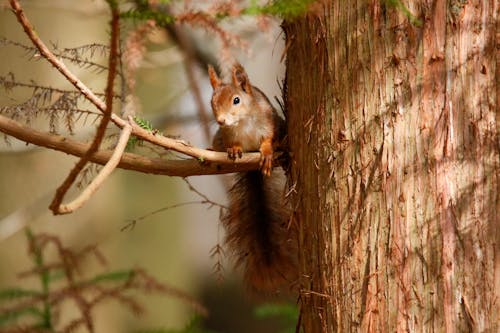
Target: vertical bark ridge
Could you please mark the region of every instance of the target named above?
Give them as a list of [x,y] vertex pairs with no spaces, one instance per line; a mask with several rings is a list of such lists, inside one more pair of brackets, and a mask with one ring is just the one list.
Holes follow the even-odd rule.
[[323,7],[303,18],[283,24],[290,47],[287,58],[288,120],[292,158],[291,183],[295,185],[295,217],[300,229],[302,323],[307,332],[390,331],[496,331],[499,318],[498,285],[499,211],[498,88],[498,43],[495,30],[498,25],[498,0],[472,1],[437,0],[403,1],[421,25],[413,25],[403,9],[389,6],[390,2],[373,0],[337,1],[322,1]]

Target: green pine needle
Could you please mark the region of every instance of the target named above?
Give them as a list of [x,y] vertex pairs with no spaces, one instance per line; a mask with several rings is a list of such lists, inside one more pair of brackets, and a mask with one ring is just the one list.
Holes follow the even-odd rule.
[[[152,124],[149,120],[134,116],[134,120],[137,125],[142,128],[153,133],[155,130]],[[142,141],[135,136],[131,136],[128,141],[126,148],[126,151],[129,151],[134,150],[138,143]]]
[[153,131],[154,129],[151,122],[149,120],[137,117],[136,115],[134,118],[133,118],[136,123],[142,128],[149,131]]
[[153,20],[160,26],[166,26],[175,22],[175,18],[174,17],[164,13],[145,8],[143,9],[131,9],[120,14],[120,17],[126,19],[131,19],[135,21],[140,21]]
[[88,281],[89,284],[94,284],[104,282],[117,282],[126,281],[132,278],[134,274],[134,270],[118,270],[120,271],[115,271],[107,273],[97,275]]
[[276,16],[285,19],[292,19],[300,16],[307,12],[309,5],[315,1],[313,0],[279,0],[271,1],[267,4],[263,6],[259,5],[257,0],[252,0],[249,7],[243,13],[250,15],[255,15],[264,14]]
[[10,288],[8,289],[0,290],[0,301],[6,301],[13,300],[21,298],[37,296],[41,295],[40,291],[17,288]]
[[28,307],[26,308],[22,308],[12,312],[6,312],[0,313],[0,327],[5,326],[5,325],[22,317],[26,317],[29,316],[44,320],[44,315],[40,310],[35,307]]

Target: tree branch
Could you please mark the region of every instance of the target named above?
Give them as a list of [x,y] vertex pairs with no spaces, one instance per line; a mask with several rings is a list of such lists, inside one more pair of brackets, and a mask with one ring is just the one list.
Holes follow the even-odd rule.
[[[119,15],[118,8],[110,4],[112,14],[111,25],[110,51],[108,64],[109,68],[107,79],[106,92],[106,107],[103,111],[104,115],[101,119],[92,143],[87,151],[73,168],[67,177],[57,190],[52,202],[49,207],[55,215],[69,213],[80,207],[89,199],[91,194],[97,189],[100,183],[93,184],[97,179],[89,185],[89,188],[95,187],[94,191],[86,191],[75,201],[68,205],[62,205],[62,200],[78,175],[88,162],[90,156],[98,150],[105,135],[106,129],[112,114],[113,100],[114,82],[116,74],[117,61],[118,57],[119,29]],[[116,159],[119,159],[125,148],[128,140],[130,136],[131,126],[127,124],[122,131],[126,136],[122,151]],[[105,168],[113,165],[111,158]],[[121,145],[122,136],[118,145]],[[115,165],[110,172],[117,166]]]
[[[259,170],[260,153],[244,153],[242,158],[233,161],[227,158],[227,153],[210,151],[198,149],[202,155],[209,155],[213,157],[213,161],[198,159],[176,160],[168,160],[157,158],[149,158],[135,154],[129,153],[124,153],[118,165],[119,168],[152,174],[185,177],[199,175],[208,175]],[[0,131],[22,141],[66,153],[74,156],[81,157],[88,149],[90,145],[62,136],[39,131],[25,125],[23,125],[7,117],[0,115]],[[94,152],[88,161],[103,165],[110,159],[112,152],[108,150]]]
[[[16,0],[10,0],[11,6],[19,22],[30,39],[40,52],[41,55],[45,58],[60,72],[64,75],[83,96],[93,104],[103,113],[106,109],[106,104],[81,81],[53,54],[36,34],[31,24],[26,17],[18,1]],[[132,124],[132,135],[156,145],[182,153],[189,156],[204,160],[209,160],[214,162],[223,163],[226,158],[209,151],[193,147],[182,141],[172,139],[159,135],[155,135],[135,124]],[[111,114],[111,121],[115,123],[118,127],[122,128],[129,123],[115,114]]]
[[131,126],[125,126],[123,129],[116,147],[107,163],[104,167],[94,179],[80,195],[73,201],[65,205],[61,204],[57,209],[57,214],[64,214],[71,213],[85,204],[101,185],[117,166],[124,152],[131,133]]

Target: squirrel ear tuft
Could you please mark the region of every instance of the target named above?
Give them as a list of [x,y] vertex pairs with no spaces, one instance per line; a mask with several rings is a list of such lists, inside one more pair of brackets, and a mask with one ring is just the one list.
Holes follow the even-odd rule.
[[232,71],[232,76],[233,84],[238,87],[239,87],[248,94],[252,94],[252,87],[248,78],[247,74],[241,64],[237,63],[233,66]]
[[208,65],[208,70],[211,86],[212,84],[213,89],[216,89],[221,83],[221,81],[212,65]]

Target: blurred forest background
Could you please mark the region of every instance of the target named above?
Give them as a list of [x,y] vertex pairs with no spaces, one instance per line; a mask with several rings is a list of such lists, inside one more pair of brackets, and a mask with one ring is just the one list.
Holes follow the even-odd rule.
[[[264,332],[266,327],[272,333],[280,327],[264,320],[257,321],[257,327],[250,324],[255,321],[252,301],[245,293],[240,278],[235,274],[232,264],[224,262],[224,280],[219,283],[213,267],[218,260],[210,257],[210,250],[223,240],[223,230],[218,226],[219,209],[197,204],[169,209],[141,220],[132,230],[120,231],[129,221],[167,206],[200,200],[180,178],[149,175],[117,169],[106,183],[84,207],[73,214],[54,217],[47,207],[54,193],[77,159],[62,153],[25,144],[10,137],[8,145],[1,137],[0,150],[0,289],[18,285],[38,287],[39,281],[34,278],[18,280],[17,272],[31,268],[24,228],[28,225],[34,233],[57,234],[68,247],[77,250],[96,243],[108,260],[107,270],[142,267],[158,280],[183,290],[201,302],[210,312],[208,327],[219,332]],[[148,36],[147,52],[137,73],[137,91],[143,118],[152,121],[154,127],[168,134],[180,137],[199,147],[209,147],[211,143],[206,141],[186,75],[183,53],[161,28]],[[96,43],[109,44],[109,9],[104,1],[34,0],[21,3],[40,37],[51,46],[61,49]],[[236,56],[246,69],[254,85],[258,86],[274,101],[274,96],[280,96],[279,82],[284,74],[284,66],[280,61],[284,46],[279,21],[274,21],[266,33],[256,29],[255,17],[233,19],[224,23],[226,29],[238,33],[249,45],[248,50],[234,50]],[[113,301],[102,305],[95,311],[97,332],[126,332],[158,327],[182,329],[193,315],[193,310],[186,304],[174,298],[149,295],[139,297],[148,312],[138,318]],[[30,82],[62,89],[72,89],[69,83],[44,59],[31,59],[23,49],[6,43],[5,39],[32,46],[9,8],[7,1],[2,1],[0,9],[0,65],[0,76],[6,79],[12,71],[18,82]],[[224,204],[226,199],[222,181],[225,176],[201,176],[188,179],[195,187],[214,201]],[[180,26],[201,50],[215,56],[219,47],[216,38],[202,31]],[[104,91],[107,73],[83,69],[65,62],[94,91]],[[14,88],[10,92],[0,88],[0,106],[18,103],[29,98],[32,89]],[[92,136],[96,125],[90,116],[86,122],[82,119],[75,124],[75,138],[84,141]],[[211,92],[205,70],[196,65],[195,72],[208,111]],[[104,269],[92,260],[84,261],[83,272],[90,275]],[[45,132],[48,128],[48,120],[41,117],[32,126]],[[96,53],[91,60],[106,65],[106,57]],[[123,22],[122,33],[135,26],[131,19]],[[71,317],[73,309],[69,304],[61,316]],[[216,131],[216,123],[212,121],[208,124],[212,134]],[[73,189],[65,200],[70,200],[77,192]],[[66,134],[64,126],[60,126],[60,134]],[[102,145],[109,148],[112,142],[108,141]]]

